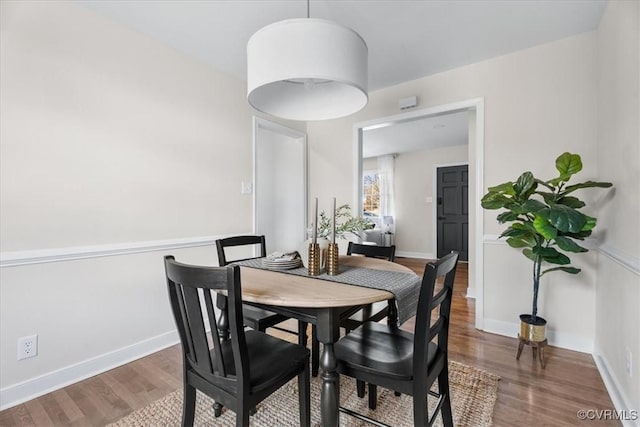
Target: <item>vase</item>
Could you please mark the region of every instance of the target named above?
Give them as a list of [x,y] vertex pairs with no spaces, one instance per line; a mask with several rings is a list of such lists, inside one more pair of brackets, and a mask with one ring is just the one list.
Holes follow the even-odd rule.
[[339,275],[339,248],[337,243],[330,243],[328,246],[326,262],[326,268],[327,274],[332,275]]
[[526,340],[533,342],[543,342],[546,338],[546,327],[547,321],[543,318],[537,315],[534,320],[531,315],[527,314],[521,314],[520,317],[521,322],[520,331],[520,337]]
[[316,244],[310,243],[308,246],[308,262],[307,267],[308,271],[308,275],[313,276],[318,276],[321,272],[320,264],[321,258],[321,253],[320,249],[319,244],[315,243]]
[[[323,237],[318,237],[316,241],[319,245],[321,254],[320,267],[322,269],[324,269],[326,264],[326,256],[330,241],[328,239]],[[312,243],[312,239],[308,239],[304,241],[298,251],[300,254],[304,264],[307,268],[308,256],[309,244]]]

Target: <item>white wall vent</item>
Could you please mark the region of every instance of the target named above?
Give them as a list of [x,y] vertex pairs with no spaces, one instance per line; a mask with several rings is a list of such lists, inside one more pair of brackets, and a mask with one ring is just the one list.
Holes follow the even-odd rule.
[[401,110],[404,110],[412,108],[417,106],[417,96],[410,96],[412,97],[403,98],[399,100],[399,106]]

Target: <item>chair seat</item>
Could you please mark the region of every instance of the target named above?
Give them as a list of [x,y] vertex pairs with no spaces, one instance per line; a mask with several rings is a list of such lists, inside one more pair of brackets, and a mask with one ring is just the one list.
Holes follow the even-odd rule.
[[[368,322],[341,338],[335,345],[335,354],[342,364],[354,369],[380,376],[384,376],[394,380],[411,381],[413,377],[413,361],[414,335],[408,332],[392,326],[372,322]],[[430,343],[428,349],[426,362],[428,367],[433,361],[437,350],[436,344]]]
[[[284,341],[257,331],[247,330],[245,334],[247,346],[248,363],[250,367],[250,387],[252,392],[258,392],[281,379],[291,378],[292,373],[298,372],[308,359],[310,351],[302,346]],[[226,369],[228,374],[235,375],[235,366],[233,362],[232,347],[231,340],[221,342],[222,351]],[[215,356],[212,351],[212,359]]]

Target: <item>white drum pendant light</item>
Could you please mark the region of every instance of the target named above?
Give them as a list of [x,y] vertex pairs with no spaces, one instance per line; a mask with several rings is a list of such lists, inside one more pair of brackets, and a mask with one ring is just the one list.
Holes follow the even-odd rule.
[[257,110],[278,117],[295,120],[324,120],[338,118],[357,112],[367,104],[368,49],[364,40],[354,31],[334,22],[320,19],[303,18],[280,21],[269,25],[257,31],[250,39],[247,46],[247,64],[248,102]]

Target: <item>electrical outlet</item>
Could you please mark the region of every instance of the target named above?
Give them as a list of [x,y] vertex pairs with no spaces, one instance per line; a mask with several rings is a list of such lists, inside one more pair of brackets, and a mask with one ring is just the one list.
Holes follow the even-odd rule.
[[632,356],[632,352],[628,349],[626,349],[625,366],[625,370],[629,377],[632,377],[632,361],[633,357]]
[[18,339],[18,348],[17,359],[20,360],[37,356],[37,341],[38,337],[36,333],[34,335],[22,337]]

